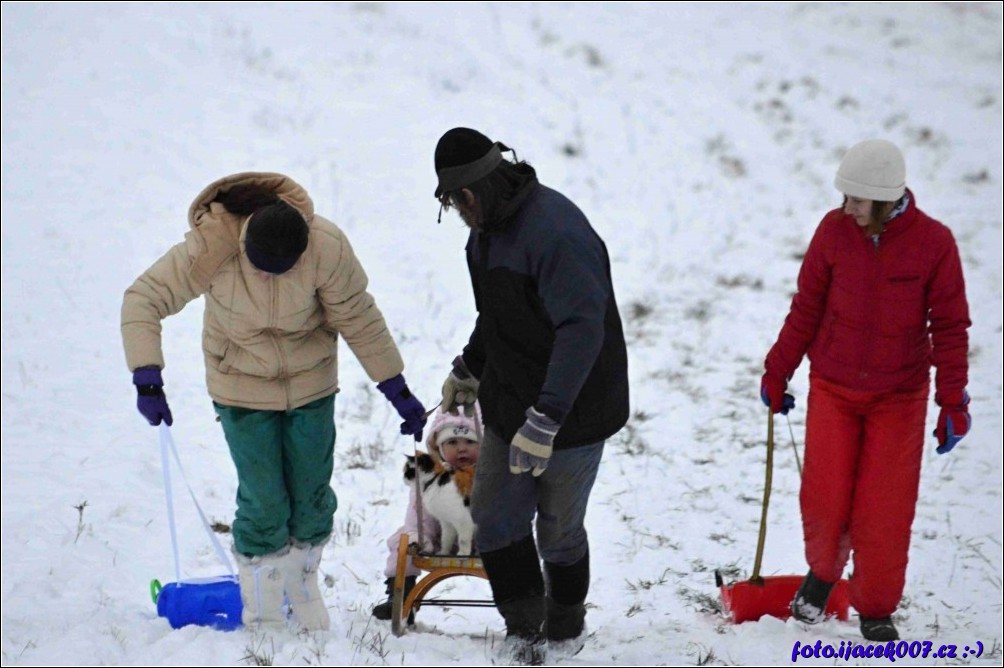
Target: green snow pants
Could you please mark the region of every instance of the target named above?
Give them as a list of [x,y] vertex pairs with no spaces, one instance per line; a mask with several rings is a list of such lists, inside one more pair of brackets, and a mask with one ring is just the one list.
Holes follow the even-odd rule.
[[333,453],[336,433],[333,419],[334,398],[333,394],[290,411],[253,410],[214,403],[238,474],[237,509],[232,529],[236,551],[251,557],[270,554],[284,548],[291,540],[312,544],[321,544],[331,535],[337,499],[330,485],[333,468]]

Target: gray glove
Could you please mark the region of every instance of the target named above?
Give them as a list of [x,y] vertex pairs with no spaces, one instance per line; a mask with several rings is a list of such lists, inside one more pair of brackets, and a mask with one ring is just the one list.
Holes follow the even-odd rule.
[[477,398],[479,382],[468,369],[461,356],[457,356],[453,362],[453,368],[443,385],[442,392],[443,400],[441,406],[446,412],[457,413],[459,406],[465,406],[465,413],[471,414],[466,409],[473,406]]
[[518,475],[532,470],[532,475],[536,477],[542,474],[547,467],[552,453],[552,445],[555,437],[561,425],[544,414],[531,407],[525,413],[527,418],[524,424],[515,435],[510,446],[509,464],[511,473]]

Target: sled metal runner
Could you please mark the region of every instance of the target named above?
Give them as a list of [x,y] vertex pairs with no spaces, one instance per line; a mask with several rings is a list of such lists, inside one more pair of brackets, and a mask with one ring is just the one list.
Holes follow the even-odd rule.
[[[765,486],[757,548],[752,576],[749,580],[726,584],[720,571],[715,571],[716,585],[720,590],[723,608],[729,620],[736,624],[748,621],[755,621],[766,615],[784,619],[791,616],[790,605],[804,577],[796,575],[761,576],[760,572],[766,532],[766,526],[772,478],[774,439],[773,414],[768,407],[767,452]],[[826,617],[836,617],[841,620],[848,620],[848,584],[845,578],[836,583],[828,600],[825,612]]]
[[[408,534],[400,536],[395,577],[392,593],[392,630],[395,636],[403,635],[407,626],[414,623],[414,613],[423,606],[494,607],[494,601],[488,600],[442,599],[425,599],[426,595],[439,583],[452,577],[467,576],[488,579],[480,558],[467,556],[431,555],[420,552],[417,544],[409,543]],[[409,594],[405,596],[405,580],[409,555],[415,567],[429,573],[416,582]]]

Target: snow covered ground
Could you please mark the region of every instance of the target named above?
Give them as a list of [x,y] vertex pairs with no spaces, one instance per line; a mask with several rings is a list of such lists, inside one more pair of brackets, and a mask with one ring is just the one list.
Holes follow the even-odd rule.
[[[118,335],[123,290],[187,230],[186,207],[207,183],[226,174],[247,170],[284,172],[308,188],[319,212],[343,227],[370,275],[371,288],[403,351],[409,385],[430,405],[473,323],[473,303],[462,255],[466,230],[453,212],[437,227],[432,152],[439,135],[457,125],[474,127],[508,144],[537,168],[542,181],[576,200],[607,243],[629,343],[633,418],[608,445],[588,516],[593,558],[589,643],[569,664],[791,664],[793,643],[860,641],[856,621],[811,627],[771,619],[735,626],[720,615],[714,568],[742,579],[752,568],[763,484],[765,412],[757,396],[762,360],[787,311],[801,256],[822,214],[840,203],[831,181],[843,150],[861,139],[884,136],[902,146],[920,208],[951,226],[963,254],[971,311],[972,433],[948,457],[926,452],[905,597],[896,619],[905,638],[986,648],[980,658],[901,660],[900,665],[1002,662],[1002,12],[1000,3],[635,3],[173,3],[2,3],[2,660],[4,665],[487,664],[504,627],[493,609],[422,609],[417,628],[398,639],[368,612],[383,595],[384,538],[401,522],[407,492],[398,472],[411,443],[396,434],[397,417],[344,348],[337,419],[336,534],[321,566],[334,629],[324,638],[169,628],[149,600],[149,580],[174,581],[157,432],[138,415]],[[212,521],[231,522],[237,479],[204,386],[200,303],[165,322],[165,380],[187,477]],[[797,501],[798,477],[786,423],[780,422],[764,574],[805,572]],[[180,485],[175,496],[183,578],[223,572]],[[806,381],[804,365],[795,379],[794,437],[802,443]],[[485,582],[451,579],[436,594],[485,596]]]

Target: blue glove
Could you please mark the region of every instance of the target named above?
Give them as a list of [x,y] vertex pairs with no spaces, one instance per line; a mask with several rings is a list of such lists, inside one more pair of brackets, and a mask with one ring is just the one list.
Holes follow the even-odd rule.
[[945,454],[951,451],[960,440],[965,437],[971,428],[972,420],[968,410],[970,398],[967,392],[963,391],[961,398],[954,398],[951,403],[946,403],[937,398],[936,402],[942,407],[934,434],[939,445],[935,452],[939,454]]
[[789,411],[795,407],[795,399],[793,395],[785,392],[787,385],[783,380],[779,380],[775,377],[765,373],[762,378],[760,395],[764,405],[770,407],[772,412],[778,414],[787,415]]
[[135,370],[133,374],[133,382],[137,389],[138,394],[137,401],[137,407],[139,411],[151,425],[156,426],[160,424],[162,420],[170,427],[173,423],[173,418],[163,390],[163,382],[160,369],[156,367],[142,367]]
[[416,442],[420,442],[422,438],[422,432],[427,420],[425,407],[410,391],[402,374],[400,374],[392,378],[379,383],[377,387],[392,404],[404,421],[400,427],[402,435],[413,435]]
[[518,431],[511,442],[510,449],[509,464],[511,473],[520,474],[531,470],[534,477],[541,475],[547,467],[552,453],[554,439],[561,425],[546,415],[531,407],[525,413],[527,418],[524,424]]

